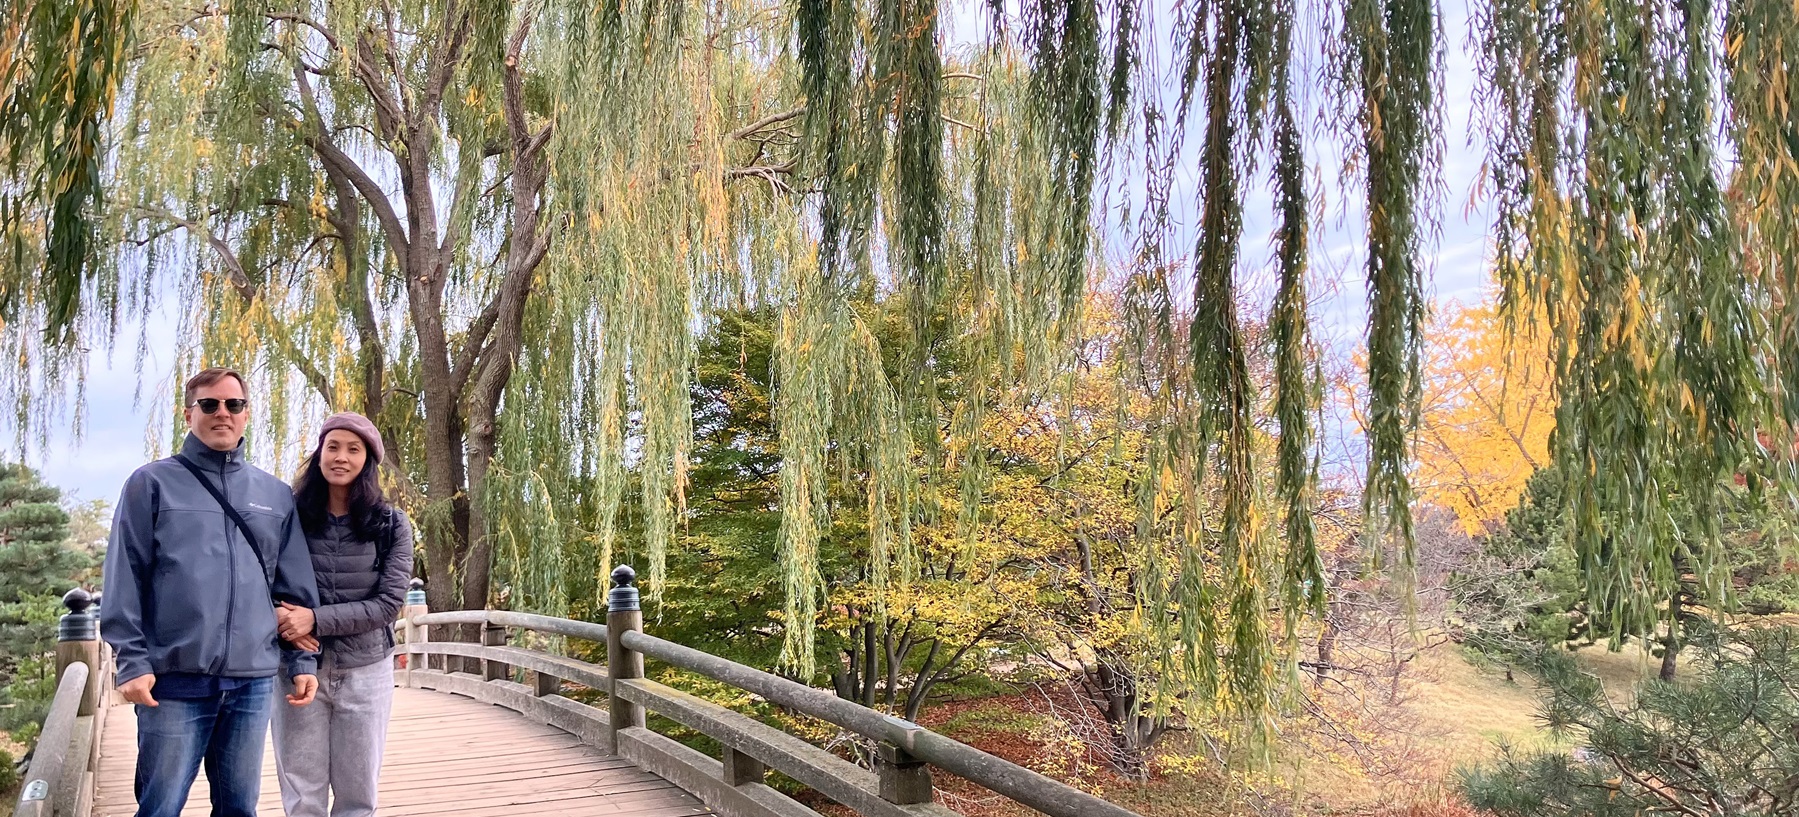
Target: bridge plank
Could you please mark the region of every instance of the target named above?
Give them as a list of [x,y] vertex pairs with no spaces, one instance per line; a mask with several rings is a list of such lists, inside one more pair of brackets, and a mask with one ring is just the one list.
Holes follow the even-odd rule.
[[[390,817],[439,814],[466,817],[552,813],[569,817],[705,817],[714,813],[691,794],[621,758],[604,753],[557,728],[530,721],[504,709],[455,695],[401,688],[396,690],[383,773],[381,813]],[[137,726],[130,706],[124,705],[109,718],[100,750],[101,762],[94,800],[94,817],[131,817],[136,807],[132,784]],[[260,815],[282,814],[271,748],[266,748]],[[193,789],[183,816],[209,814],[208,789],[203,771]]]

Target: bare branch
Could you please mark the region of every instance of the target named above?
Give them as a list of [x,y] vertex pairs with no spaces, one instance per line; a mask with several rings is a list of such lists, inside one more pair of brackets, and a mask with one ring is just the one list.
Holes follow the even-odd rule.
[[339,41],[332,31],[321,23],[303,14],[291,12],[264,12],[263,17],[272,20],[292,22],[312,29],[322,35],[330,49],[334,52],[340,51]]
[[382,139],[405,138],[403,123],[410,121],[402,100],[397,99],[381,74],[373,44],[366,32],[358,37],[353,65],[356,75],[375,104],[376,124]]
[[162,207],[141,205],[131,208],[132,212],[144,217],[157,219],[186,230],[205,241],[214,251],[226,269],[229,282],[245,303],[253,302],[258,290],[248,277],[240,260],[227,242],[215,235],[203,225],[184,218]]
[[727,136],[728,140],[742,140],[772,125],[791,120],[805,114],[808,108],[803,105],[790,110],[770,115],[731,132]]
[[424,96],[421,102],[421,110],[434,115],[457,66],[461,61],[473,22],[472,6],[465,8],[454,2],[449,2],[446,17],[452,21],[445,36],[448,40],[433,51],[433,65],[428,70]]
[[488,335],[499,316],[500,306],[500,297],[497,293],[487,304],[469,327],[466,340],[456,358],[451,374],[451,381],[457,391],[461,391],[478,361]]

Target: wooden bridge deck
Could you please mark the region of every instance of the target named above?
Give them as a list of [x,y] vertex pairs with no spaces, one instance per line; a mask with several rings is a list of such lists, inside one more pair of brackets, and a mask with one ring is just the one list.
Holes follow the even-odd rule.
[[[396,691],[383,771],[380,806],[382,816],[449,815],[456,817],[551,814],[573,817],[697,817],[714,814],[693,795],[623,759],[606,754],[559,729],[529,721],[506,709],[439,692],[401,688]],[[130,705],[121,705],[108,714],[101,753],[94,817],[131,817],[135,809],[133,774],[136,752],[136,720]],[[271,750],[266,749],[259,815],[283,814]],[[194,785],[184,816],[211,813],[204,771]]]

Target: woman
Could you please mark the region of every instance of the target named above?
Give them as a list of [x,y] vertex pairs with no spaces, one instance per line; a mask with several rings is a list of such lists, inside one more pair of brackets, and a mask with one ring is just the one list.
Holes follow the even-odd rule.
[[273,719],[275,759],[287,817],[326,817],[329,791],[331,817],[364,817],[375,814],[379,772],[393,692],[392,626],[402,606],[413,563],[412,532],[404,515],[386,502],[378,478],[378,465],[384,453],[381,437],[369,419],[357,413],[339,413],[325,420],[316,448],[294,488],[298,517],[305,532],[318,585],[320,606],[313,610],[284,603],[277,613],[280,636],[302,648],[320,650],[317,699],[307,707],[280,707]]

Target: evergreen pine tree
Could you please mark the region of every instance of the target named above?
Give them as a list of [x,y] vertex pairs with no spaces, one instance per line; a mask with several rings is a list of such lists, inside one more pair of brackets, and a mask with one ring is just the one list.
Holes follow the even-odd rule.
[[38,713],[33,690],[44,685],[44,676],[54,664],[41,659],[54,648],[55,628],[59,612],[58,597],[76,585],[93,566],[92,557],[68,546],[68,514],[60,507],[61,490],[43,483],[32,469],[24,465],[0,463],[0,702],[15,704],[5,712],[0,728],[17,727]]
[[1734,630],[1710,629],[1692,636],[1702,660],[1691,663],[1697,670],[1686,682],[1644,681],[1631,705],[1619,706],[1607,699],[1597,678],[1583,670],[1570,653],[1550,646],[1537,652],[1535,670],[1546,691],[1541,715],[1550,727],[1579,738],[1583,746],[1571,753],[1504,751],[1495,762],[1461,772],[1461,788],[1473,806],[1503,817],[1560,817],[1567,815],[1622,817],[1659,813],[1712,817],[1766,817],[1799,815],[1799,670],[1799,629],[1774,626]]

